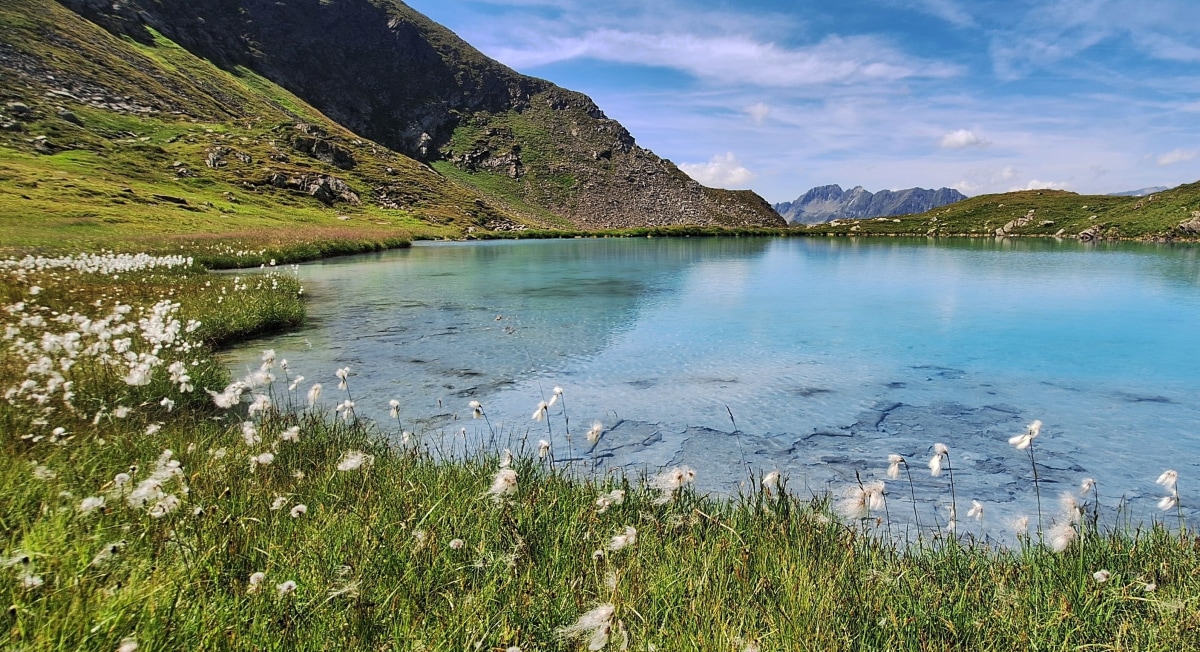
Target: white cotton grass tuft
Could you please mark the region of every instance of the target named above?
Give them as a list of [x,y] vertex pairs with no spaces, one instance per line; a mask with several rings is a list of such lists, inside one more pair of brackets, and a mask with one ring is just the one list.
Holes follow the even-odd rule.
[[503,502],[506,497],[515,494],[518,489],[518,476],[516,471],[510,468],[500,468],[494,475],[489,489],[484,493],[484,497],[488,497],[497,503]]
[[1065,491],[1060,495],[1059,502],[1062,512],[1062,520],[1069,524],[1077,523],[1081,515],[1081,509],[1078,501],[1074,494],[1068,491]]
[[276,496],[271,505],[269,509],[272,511],[277,511],[281,509],[286,506],[289,501],[288,497],[282,496]]
[[607,645],[615,609],[614,605],[607,603],[596,607],[580,616],[574,624],[558,628],[556,632],[559,637],[565,639],[577,639],[588,638],[588,650],[594,652],[602,649]]
[[979,500],[972,500],[972,505],[967,514],[967,518],[974,518],[978,520],[982,520],[984,512],[984,506]]
[[290,511],[290,516],[294,519],[298,518],[303,515],[307,513],[308,509],[305,504],[296,504]]
[[615,552],[636,544],[637,540],[637,530],[631,526],[626,526],[623,533],[615,536],[611,538],[608,548],[611,551]]
[[101,496],[89,496],[82,500],[78,508],[79,513],[83,515],[87,515],[105,507],[105,498]]
[[276,585],[276,589],[279,596],[283,597],[291,595],[296,591],[298,587],[296,582],[292,580],[288,580]]
[[506,448],[502,452],[499,463],[499,468],[511,468],[513,461],[513,455],[510,450]]
[[347,399],[335,406],[335,410],[345,422],[349,422],[354,416],[355,403],[351,399]]
[[886,487],[882,481],[877,481],[852,485],[845,492],[842,499],[837,503],[836,509],[844,517],[850,520],[861,520],[869,517],[872,512],[877,513],[885,509],[885,495]]
[[260,592],[266,576],[264,572],[259,571],[252,573],[249,577],[246,592],[248,594],[256,594]]
[[539,459],[545,459],[550,452],[551,448],[551,443],[543,439],[538,441],[538,455]]
[[299,442],[300,426],[296,426],[292,426],[281,433],[279,437],[281,441],[288,442]]
[[779,471],[775,470],[766,474],[761,480],[761,484],[763,488],[768,494],[779,488],[781,480],[781,476]]
[[591,426],[586,435],[587,441],[593,445],[597,444],[604,430],[602,422],[596,421]]
[[262,442],[256,424],[251,421],[244,421],[241,426],[241,433],[244,441],[247,446],[251,446]]
[[336,369],[335,376],[339,379],[338,389],[344,391],[347,389],[347,381],[350,369],[349,367]]
[[1051,550],[1057,553],[1065,551],[1076,538],[1078,533],[1074,526],[1069,523],[1061,523],[1052,527],[1047,534]]
[[138,643],[136,638],[132,636],[129,636],[124,638],[120,641],[116,652],[135,652],[138,648]]
[[370,468],[373,464],[375,460],[374,456],[363,452],[359,450],[349,450],[342,454],[336,467],[338,471],[346,472],[357,470],[361,468],[365,470]]
[[1030,520],[1028,516],[1021,516],[1016,518],[1012,522],[1012,526],[1015,533],[1020,536],[1028,533],[1029,525]]
[[949,454],[949,449],[944,443],[936,443],[934,446],[934,455],[929,461],[928,466],[932,476],[937,477],[941,474],[944,462]]
[[269,466],[275,461],[275,455],[269,451],[250,457],[250,468],[252,472],[259,466]]
[[546,401],[540,401],[537,407],[531,417],[534,421],[541,422],[546,418],[549,405]]
[[596,499],[595,504],[597,508],[597,513],[605,513],[611,506],[620,505],[624,502],[626,493],[624,490],[616,489],[606,493],[602,494]]
[[1097,482],[1092,478],[1086,478],[1081,482],[1080,489],[1080,494],[1085,495],[1093,491]]
[[469,406],[472,411],[472,419],[481,419],[484,415],[482,404],[477,400],[473,400],[469,402]]
[[322,391],[322,385],[319,383],[314,383],[310,388],[307,394],[307,401],[310,408],[314,407],[318,401]]
[[1019,450],[1029,449],[1034,439],[1038,437],[1043,424],[1041,420],[1035,420],[1026,427],[1026,432],[1012,437],[1007,442]]
[[1111,572],[1106,569],[1102,569],[1093,573],[1093,578],[1096,583],[1102,584],[1108,581],[1111,576]]
[[906,463],[905,458],[897,454],[889,454],[888,459],[889,465],[887,471],[887,475],[890,479],[897,480],[900,476],[901,465]]
[[1166,470],[1160,475],[1156,481],[1156,483],[1173,492],[1176,488],[1178,477],[1177,471],[1173,470]]
[[399,414],[400,402],[394,398],[389,401],[389,414],[390,418],[395,419],[399,419]]
[[660,493],[654,504],[664,504],[672,500],[675,496],[677,491],[690,482],[694,481],[696,474],[694,470],[686,466],[680,466],[663,471],[651,479],[650,487]]
[[1169,511],[1176,508],[1178,504],[1178,497],[1171,495],[1173,496],[1165,496],[1160,499],[1157,504],[1158,509],[1165,511]]
[[465,546],[465,541],[460,538],[456,538],[449,541],[448,547],[454,550],[462,550]]

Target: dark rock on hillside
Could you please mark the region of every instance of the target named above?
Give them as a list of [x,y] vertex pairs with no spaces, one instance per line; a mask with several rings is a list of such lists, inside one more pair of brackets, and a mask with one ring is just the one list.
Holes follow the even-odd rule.
[[846,192],[837,184],[813,188],[794,201],[774,205],[775,210],[790,223],[817,224],[839,218],[850,218],[857,219],[920,213],[966,199],[959,191],[950,188],[932,189],[914,188],[898,191],[883,190],[872,194],[859,186]]
[[[783,222],[757,194],[704,189],[669,162],[640,147],[622,125],[608,118],[588,97],[516,72],[491,59],[398,0],[187,0],[58,0],[62,4],[116,34],[149,44],[154,42],[152,29],[197,55],[234,73],[247,68],[290,91],[350,131],[431,165],[447,160],[467,173],[460,180],[481,185],[518,204],[544,209],[544,222],[589,228],[679,224],[784,226]],[[338,168],[354,168],[354,158],[312,134],[292,138],[291,147]]]

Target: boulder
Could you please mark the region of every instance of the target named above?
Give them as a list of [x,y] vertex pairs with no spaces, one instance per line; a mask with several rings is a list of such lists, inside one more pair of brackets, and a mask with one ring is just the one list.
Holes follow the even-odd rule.
[[329,140],[308,136],[296,136],[291,143],[294,149],[330,165],[346,170],[352,169],[357,165],[357,161],[350,152]]
[[1200,234],[1200,211],[1193,211],[1188,219],[1183,221],[1175,227],[1177,232],[1188,235],[1193,235]]
[[284,188],[304,192],[317,199],[328,206],[341,202],[357,205],[361,205],[361,199],[343,179],[327,175],[305,175],[294,177],[290,177],[280,173],[274,173],[268,180],[269,184],[279,188]]
[[71,123],[82,126],[82,123],[78,116],[71,111],[65,108],[61,108],[56,112],[59,118]]

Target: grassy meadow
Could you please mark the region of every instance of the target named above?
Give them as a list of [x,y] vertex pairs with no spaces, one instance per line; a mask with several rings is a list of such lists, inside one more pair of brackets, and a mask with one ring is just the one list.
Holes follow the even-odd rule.
[[[395,396],[395,422],[369,423],[355,416],[354,370],[294,369],[265,351],[260,370],[233,380],[213,355],[219,345],[256,332],[290,327],[303,319],[302,288],[285,265],[248,275],[209,274],[193,258],[105,254],[7,261],[0,269],[3,312],[0,489],[0,599],[5,603],[0,648],[18,650],[134,650],[216,649],[523,650],[1176,650],[1200,647],[1200,539],[1176,525],[1180,498],[1175,476],[1164,479],[1166,526],[1098,532],[1086,493],[1046,508],[1044,536],[1032,529],[1013,549],[996,549],[941,530],[904,543],[877,535],[880,516],[909,508],[904,482],[860,485],[837,497],[795,495],[778,476],[756,477],[751,494],[723,499],[695,495],[689,469],[669,469],[654,478],[582,479],[536,441],[541,428],[501,435],[501,445],[449,460],[444,453],[462,433],[405,431],[404,396]],[[1015,436],[1013,464],[1025,464],[1036,431]],[[486,418],[466,422],[466,443],[491,436]],[[548,406],[543,416],[561,426],[561,406]],[[911,472],[929,472],[923,459]]]

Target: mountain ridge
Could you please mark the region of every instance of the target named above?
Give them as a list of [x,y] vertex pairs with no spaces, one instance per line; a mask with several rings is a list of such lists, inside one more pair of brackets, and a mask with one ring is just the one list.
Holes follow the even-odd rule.
[[624,127],[609,118],[587,96],[514,71],[493,60],[399,0],[294,0],[285,4],[268,0],[194,0],[190,2],[59,0],[62,4],[113,33],[152,47],[158,35],[225,70],[249,69],[296,95],[349,131],[433,167],[451,180],[478,188],[494,202],[524,206],[522,220],[541,227],[601,228],[685,224],[739,226],[783,226],[768,204],[754,193],[705,188],[650,151],[640,147]]
[[920,213],[966,199],[959,191],[948,188],[934,189],[914,188],[897,191],[884,190],[874,193],[857,186],[845,192],[837,183],[813,188],[793,201],[776,204],[772,207],[791,224],[818,224],[840,218],[859,219]]

